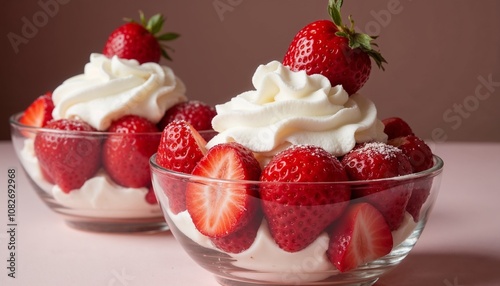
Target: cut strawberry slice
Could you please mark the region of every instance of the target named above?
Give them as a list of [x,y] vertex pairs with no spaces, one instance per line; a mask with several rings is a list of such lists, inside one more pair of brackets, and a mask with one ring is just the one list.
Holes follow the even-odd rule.
[[223,237],[213,238],[211,240],[216,247],[226,252],[231,253],[240,253],[248,249],[252,245],[255,240],[258,231],[261,225],[262,221],[262,213],[259,212],[245,227],[238,230],[234,232],[229,235]]
[[327,255],[329,259],[339,271],[346,272],[364,264],[386,255],[391,251],[393,244],[393,238],[389,227],[384,218],[376,208],[367,203],[359,203],[350,206],[339,220],[334,225],[330,233],[330,240]]
[[25,125],[36,127],[42,127],[46,125],[48,121],[52,120],[52,112],[54,108],[54,104],[51,97],[51,92],[47,92],[46,94],[39,96],[36,100],[32,102],[24,112],[22,116],[20,117],[19,122]]
[[[227,236],[244,227],[254,218],[259,206],[257,188],[250,183],[236,182],[193,182],[188,184],[186,192],[186,207],[197,229],[203,234],[212,238]],[[260,165],[250,150],[235,142],[213,146],[208,152],[206,156],[202,158],[191,174],[198,176],[228,180],[258,180],[261,172]]]

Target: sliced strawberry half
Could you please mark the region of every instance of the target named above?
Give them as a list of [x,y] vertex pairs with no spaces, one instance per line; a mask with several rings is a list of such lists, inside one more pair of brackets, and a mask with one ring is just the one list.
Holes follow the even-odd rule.
[[51,92],[47,92],[47,93],[40,96],[32,102],[24,112],[22,116],[20,117],[19,122],[25,125],[36,127],[44,127],[49,121],[53,119],[52,112],[54,108],[54,104],[51,97]]
[[223,237],[213,238],[211,240],[216,247],[226,252],[231,253],[240,253],[248,249],[252,245],[255,240],[259,228],[260,228],[262,221],[262,214],[258,214],[244,227],[234,232],[229,235]]
[[367,203],[359,203],[350,206],[343,215],[334,225],[330,232],[330,238],[329,247],[327,251],[327,256],[337,269],[342,272],[346,272],[364,264],[386,255],[390,252],[393,246],[393,239],[390,229],[381,213],[374,207]]
[[[252,183],[236,182],[190,182],[187,187],[186,194],[186,207],[197,229],[203,234],[212,238],[223,237],[235,232],[244,227],[255,218],[259,204],[257,188]],[[240,144],[233,142],[213,146],[193,170],[192,175],[227,180],[258,180],[261,172],[260,165],[250,150]]]

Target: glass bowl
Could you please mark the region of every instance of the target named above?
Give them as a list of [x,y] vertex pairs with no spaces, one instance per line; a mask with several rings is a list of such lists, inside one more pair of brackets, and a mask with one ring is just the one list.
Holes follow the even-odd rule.
[[[151,180],[139,186],[124,186],[116,183],[108,173],[102,162],[102,149],[98,150],[95,160],[100,162],[99,169],[78,188],[66,192],[50,178],[51,174],[47,171],[42,171],[34,146],[35,138],[42,135],[51,140],[64,138],[78,142],[78,147],[75,152],[69,152],[60,157],[58,162],[53,162],[68,171],[80,172],[80,163],[90,159],[91,147],[101,148],[107,141],[116,140],[115,142],[122,140],[143,140],[157,147],[161,136],[161,132],[128,134],[105,132],[84,132],[64,131],[23,125],[18,121],[22,113],[11,116],[10,121],[12,142],[17,156],[28,178],[36,193],[49,208],[62,216],[65,222],[73,228],[89,231],[102,232],[152,232],[169,230],[151,187]],[[143,168],[149,173],[149,158],[152,154],[146,154],[142,157],[134,156],[130,163]]]
[[[330,182],[318,182],[301,185],[306,188],[324,187],[339,188],[350,188],[351,193],[376,187],[381,190],[375,194],[406,192],[411,189],[412,194],[424,194],[425,199],[420,208],[412,212],[416,218],[407,211],[400,227],[392,231],[392,243],[387,249],[388,254],[374,259],[366,263],[347,271],[339,271],[330,260],[327,253],[331,236],[335,235],[335,221],[328,227],[310,244],[300,251],[292,252],[282,250],[274,241],[268,227],[266,216],[254,216],[259,229],[250,247],[240,252],[231,253],[220,249],[214,244],[212,239],[199,232],[195,226],[188,211],[173,211],[169,204],[170,197],[191,187],[203,187],[207,191],[223,192],[231,188],[246,186],[258,190],[268,187],[272,184],[285,184],[292,185],[301,183],[274,183],[254,181],[234,181],[213,179],[175,172],[164,168],[156,164],[155,154],[150,160],[154,190],[161,206],[165,217],[174,236],[191,258],[202,267],[212,273],[220,285],[237,285],[241,286],[260,285],[373,285],[379,277],[397,265],[406,257],[421,235],[437,196],[443,167],[443,162],[438,156],[434,156],[434,166],[422,172],[393,178],[368,181]],[[355,204],[366,204],[370,200],[369,195],[364,197],[351,197],[346,208]],[[293,206],[281,206],[287,211],[299,211]],[[262,204],[262,200],[257,195],[253,198]]]

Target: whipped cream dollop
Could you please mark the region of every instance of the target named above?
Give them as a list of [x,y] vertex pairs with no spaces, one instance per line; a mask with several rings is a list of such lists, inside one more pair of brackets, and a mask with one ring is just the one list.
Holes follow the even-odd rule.
[[300,144],[311,144],[319,146],[336,156],[342,156],[352,149],[356,143],[371,141],[387,142],[387,136],[383,131],[385,126],[377,117],[377,110],[374,103],[360,94],[354,94],[350,97],[340,85],[332,87],[328,79],[320,74],[307,75],[305,71],[294,72],[276,60],[264,65],[259,66],[253,76],[252,81],[255,90],[243,92],[224,104],[216,105],[217,114],[212,122],[213,129],[220,133],[208,142],[208,148],[220,143],[235,141],[249,148],[263,158],[269,158],[291,145]]
[[84,73],[70,78],[65,81],[53,91],[53,99],[55,106],[53,113],[55,119],[65,118],[72,119],[82,119],[98,130],[103,131],[109,127],[112,121],[129,114],[142,116],[154,123],[158,123],[167,109],[176,104],[187,100],[185,85],[174,73],[169,67],[150,62],[141,65],[135,60],[122,59],[115,56],[108,58],[102,54],[94,53],[90,55],[90,62],[85,65]]

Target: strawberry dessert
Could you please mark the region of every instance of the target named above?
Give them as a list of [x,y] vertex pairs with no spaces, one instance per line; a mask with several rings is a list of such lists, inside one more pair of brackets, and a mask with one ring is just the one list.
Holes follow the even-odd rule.
[[[342,1],[331,1],[329,5],[331,20],[316,21],[306,26],[295,36],[282,61],[272,61],[257,68],[252,78],[254,89],[242,93],[215,107],[217,112],[211,123],[216,135],[206,142],[192,125],[182,120],[170,123],[166,127],[156,155],[152,158],[153,186],[174,234],[193,257],[204,267],[217,274],[220,284],[231,285],[236,280],[261,285],[326,285],[330,278],[339,275],[354,285],[358,277],[379,277],[370,271],[371,267],[394,265],[406,255],[420,233],[430,205],[434,177],[421,179],[422,173],[430,172],[434,165],[433,154],[423,140],[416,136],[404,120],[396,117],[379,120],[374,101],[358,92],[368,79],[371,68],[371,58],[381,69],[386,61],[373,47],[373,37],[355,32],[353,28],[342,24],[340,13]],[[340,285],[341,280],[331,280]]]
[[26,131],[18,154],[25,169],[38,188],[44,191],[49,198],[60,206],[59,211],[69,214],[85,217],[120,219],[162,218],[161,212],[151,186],[149,159],[158,149],[161,132],[168,123],[180,118],[196,126],[197,130],[207,129],[205,122],[210,122],[215,115],[215,109],[200,101],[187,99],[185,85],[168,66],[160,65],[160,56],[171,59],[160,45],[161,41],[172,40],[180,36],[174,33],[159,34],[165,19],[159,14],[146,21],[141,12],[141,23],[129,22],[113,31],[104,46],[103,53],[92,53],[83,73],[69,78],[52,91],[38,97],[19,117],[19,123]]

